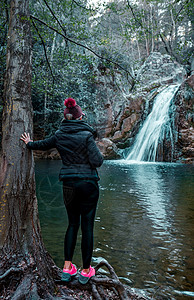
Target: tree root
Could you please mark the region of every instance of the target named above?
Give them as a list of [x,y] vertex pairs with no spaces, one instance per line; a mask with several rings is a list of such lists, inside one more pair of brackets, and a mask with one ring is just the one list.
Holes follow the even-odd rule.
[[[38,284],[39,284],[36,279],[37,276],[35,274],[33,269],[32,268],[28,269],[24,266],[22,267],[12,267],[10,268],[0,276],[0,298],[2,297],[7,299],[16,300],[30,299],[31,300],[42,300],[46,298],[43,297],[42,299],[39,295],[39,291]],[[46,299],[49,300],[54,300],[55,298],[48,292],[46,292],[47,297]]]
[[92,284],[92,293],[95,299],[97,300],[101,300],[102,299],[100,293],[99,291],[98,293],[98,290],[96,286],[96,284]]
[[0,281],[6,279],[6,277],[10,277],[8,276],[13,273],[23,272],[22,268],[17,268],[11,267],[11,268],[7,270],[4,274],[0,275]]
[[[147,299],[142,296],[135,294],[130,287],[122,284],[119,279],[112,266],[106,261],[101,261],[95,268],[96,272],[96,276],[92,277],[89,282],[85,285],[80,284],[78,280],[78,274],[70,283],[64,283],[61,279],[62,270],[53,264],[51,273],[55,278],[55,293],[49,289],[47,285],[48,283],[45,279],[39,275],[36,269],[32,268],[26,268],[26,266],[20,267],[12,267],[10,268],[0,276],[0,284],[4,289],[1,294],[2,297],[6,296],[6,299],[19,300],[27,299],[34,300],[41,300],[45,299],[50,300],[57,300],[61,299],[72,300],[81,299],[86,300],[91,298],[97,300],[125,300],[130,299],[143,300]],[[110,273],[109,277],[105,275],[100,274],[100,267],[106,267]]]
[[106,278],[102,278],[96,277],[92,278],[92,282],[95,282],[97,286],[100,285],[102,285],[110,288],[110,287],[115,289],[118,293],[119,299],[123,300],[128,299],[127,293],[124,286],[120,281],[112,266],[106,261],[101,261],[95,268],[96,272],[97,271],[103,266],[106,266],[108,269],[112,278],[113,279]]
[[112,299],[125,300],[131,299],[144,300],[146,299],[142,296],[140,296],[131,291],[131,289],[121,283],[119,279],[112,266],[106,261],[102,261],[95,267],[96,273],[100,268],[105,266],[109,270],[110,276],[111,277],[108,277],[104,275],[97,274],[96,276],[91,278],[89,282],[85,285],[80,284],[78,280],[78,276],[75,277],[71,282],[67,283],[65,283],[60,280],[56,280],[56,282],[60,285],[65,285],[72,289],[85,290],[86,290],[92,293],[93,299],[100,300],[108,300]]
[[[28,299],[32,284],[31,277],[27,276],[25,277],[24,277],[21,283],[17,288],[13,296],[12,295],[12,300]],[[37,300],[39,300],[40,299],[37,293]]]

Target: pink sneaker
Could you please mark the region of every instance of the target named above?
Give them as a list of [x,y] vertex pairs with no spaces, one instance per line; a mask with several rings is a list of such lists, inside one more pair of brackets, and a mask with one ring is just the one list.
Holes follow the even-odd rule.
[[89,273],[84,273],[86,272],[82,271],[80,277],[79,275],[79,279],[78,279],[81,284],[86,284],[92,276],[95,276],[95,270],[94,268],[90,266],[90,270]]
[[63,281],[68,282],[70,281],[72,276],[75,276],[77,274],[77,270],[75,266],[71,263],[71,270],[63,268],[63,271],[61,279]]

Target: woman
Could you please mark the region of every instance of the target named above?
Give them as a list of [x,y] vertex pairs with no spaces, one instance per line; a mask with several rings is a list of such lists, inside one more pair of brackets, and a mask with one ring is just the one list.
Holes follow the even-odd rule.
[[59,129],[52,137],[42,140],[33,142],[30,138],[29,134],[25,133],[21,135],[21,140],[25,142],[28,149],[37,150],[47,150],[53,148],[57,149],[61,157],[63,165],[60,171],[59,180],[63,181],[63,193],[64,201],[67,211],[69,224],[65,235],[64,248],[65,261],[62,276],[62,280],[66,282],[70,281],[72,276],[77,275],[77,269],[72,263],[73,256],[77,238],[77,235],[81,220],[82,240],[81,245],[83,265],[83,269],[79,277],[79,282],[83,284],[87,283],[90,278],[95,275],[95,270],[90,265],[92,256],[93,246],[93,230],[95,214],[99,195],[99,191],[98,182],[99,178],[96,168],[101,166],[103,162],[103,158],[94,140],[96,133],[86,122],[82,121],[83,112],[74,99],[68,97],[64,103],[66,107],[64,111],[64,118]]

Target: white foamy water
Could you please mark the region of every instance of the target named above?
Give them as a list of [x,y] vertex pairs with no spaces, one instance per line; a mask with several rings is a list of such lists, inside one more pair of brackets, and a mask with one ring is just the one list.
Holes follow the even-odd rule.
[[155,98],[151,113],[147,117],[142,127],[136,137],[134,144],[131,149],[129,154],[125,160],[142,161],[147,161],[154,162],[156,159],[158,144],[163,141],[166,135],[170,140],[173,145],[173,138],[171,124],[169,114],[171,104],[175,94],[180,86],[178,85],[171,85],[158,94]]

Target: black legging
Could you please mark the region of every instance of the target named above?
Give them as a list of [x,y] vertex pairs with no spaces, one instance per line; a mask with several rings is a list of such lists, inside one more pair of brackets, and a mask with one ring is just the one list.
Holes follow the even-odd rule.
[[99,196],[99,191],[98,182],[91,180],[81,180],[69,181],[63,181],[63,191],[64,201],[67,211],[69,223],[65,236],[64,251],[66,261],[72,261],[74,251],[76,243],[78,230],[80,225],[80,216],[81,218],[82,241],[81,243],[83,266],[84,270],[85,269],[89,268],[91,261],[93,249],[93,231],[95,214],[98,200]]

